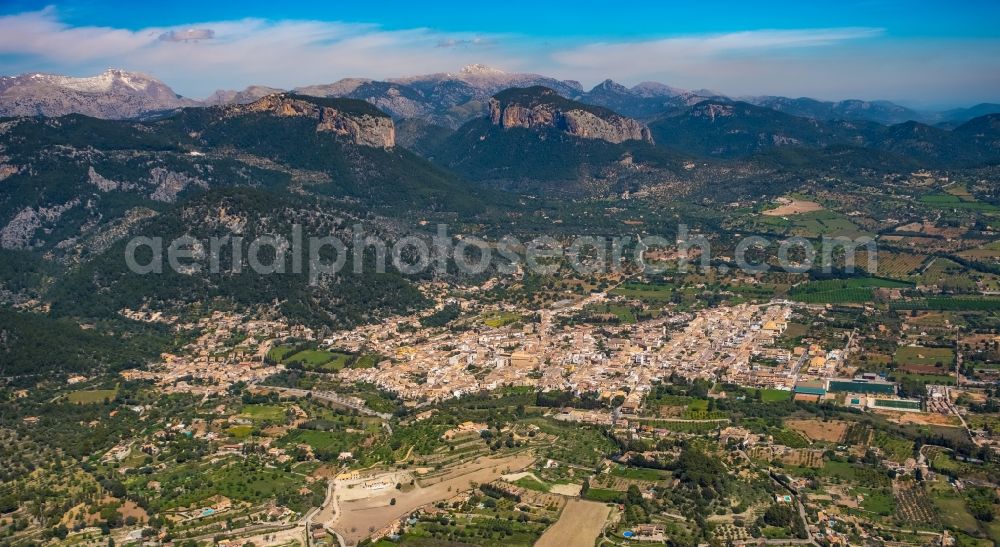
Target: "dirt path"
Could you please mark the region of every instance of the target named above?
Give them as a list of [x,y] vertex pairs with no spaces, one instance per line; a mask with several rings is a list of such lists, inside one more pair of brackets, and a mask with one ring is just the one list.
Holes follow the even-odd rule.
[[513,482],[525,477],[530,477],[536,481],[540,483],[545,484],[546,483],[531,471],[527,471],[525,472],[521,472],[504,475],[501,478],[506,481]]
[[535,547],[592,547],[602,530],[611,510],[609,506],[603,503],[573,499],[568,501],[558,521],[546,530],[535,545]]

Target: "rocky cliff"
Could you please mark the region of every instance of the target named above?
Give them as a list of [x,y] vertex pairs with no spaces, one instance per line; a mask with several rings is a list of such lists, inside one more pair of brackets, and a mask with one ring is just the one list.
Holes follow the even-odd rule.
[[236,116],[251,113],[267,113],[278,116],[311,118],[317,121],[316,132],[330,132],[357,145],[384,148],[391,148],[395,146],[395,128],[391,118],[370,105],[356,100],[307,98],[295,95],[281,93],[269,95],[248,104],[230,106],[225,111],[227,116]]
[[531,129],[554,128],[577,137],[602,140],[613,143],[620,143],[631,140],[654,142],[649,129],[643,124],[633,119],[619,115],[609,110],[565,99],[552,90],[541,87],[507,90],[491,98],[489,102],[489,116],[492,124],[507,128],[519,127]]

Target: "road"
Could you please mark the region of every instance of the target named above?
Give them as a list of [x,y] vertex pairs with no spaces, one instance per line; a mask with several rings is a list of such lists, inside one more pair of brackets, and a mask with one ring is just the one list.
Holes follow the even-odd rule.
[[962,425],[973,444],[978,447],[980,444],[976,436],[969,426],[964,417],[958,410],[952,402],[949,385],[944,387],[946,403],[950,411],[959,418]]
[[809,351],[804,351],[797,362],[793,367],[790,372],[790,376],[792,377],[794,383],[798,383],[798,378],[802,367],[805,363],[809,357]]
[[325,499],[322,505],[310,512],[305,521],[305,525],[307,533],[307,547],[312,547],[312,540],[311,531],[314,520],[323,526],[325,530],[335,536],[340,546],[344,547],[346,544],[341,536],[335,530],[328,526],[329,523],[334,521],[339,510],[338,505],[338,500],[335,490],[335,483],[332,479],[328,481],[328,486]]
[[791,540],[781,540],[790,543],[810,544],[819,547],[817,543],[813,540],[811,535],[809,532],[809,526],[804,507],[797,492],[789,486],[777,479],[773,471],[769,471],[769,475],[776,484],[790,492],[797,506],[800,518],[808,536],[811,536],[807,539]]

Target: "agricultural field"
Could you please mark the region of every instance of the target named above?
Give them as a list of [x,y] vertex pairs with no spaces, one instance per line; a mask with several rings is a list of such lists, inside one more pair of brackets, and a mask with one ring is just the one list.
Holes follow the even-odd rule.
[[864,510],[879,516],[885,517],[893,514],[896,508],[894,498],[892,492],[887,488],[858,488],[853,491],[856,495],[862,496],[861,506]]
[[690,402],[687,407],[682,413],[682,417],[687,420],[713,420],[727,418],[727,413],[720,411],[709,410],[709,401],[705,399],[697,399]]
[[419,512],[404,534],[394,541],[386,538],[374,543],[374,547],[428,547],[434,545],[509,545],[513,547],[531,547],[558,516],[558,506],[532,507],[530,512],[514,510],[512,501],[502,498],[496,498],[474,490],[473,497],[458,508],[449,507],[447,512]]
[[859,277],[837,280],[812,281],[793,287],[789,294],[792,299],[808,303],[864,303],[872,300],[876,289],[881,288],[909,288],[913,286],[909,283],[894,280],[871,277]]
[[875,469],[871,467],[854,464],[845,461],[831,460],[826,462],[820,472],[821,476],[843,482],[854,483],[867,488],[879,488],[889,486],[891,481],[885,472]]
[[253,426],[249,425],[236,425],[238,426],[233,426],[227,429],[227,433],[232,437],[238,440],[243,440],[250,436],[250,435],[253,430]]
[[782,203],[777,207],[763,211],[762,214],[766,216],[790,216],[824,210],[823,206],[816,202],[798,199],[787,199],[785,203]]
[[973,291],[977,289],[977,285],[967,268],[949,259],[936,257],[917,279],[917,283],[922,286],[936,287],[946,291]]
[[900,346],[895,352],[893,356],[893,362],[900,366],[911,365],[926,365],[933,366],[939,364],[948,367],[954,362],[955,356],[954,351],[949,348],[943,348],[912,346]]
[[[748,228],[759,232],[813,238],[818,238],[823,236],[836,237],[846,236],[853,239],[873,235],[856,224],[847,216],[839,212],[815,207],[797,207],[793,205],[786,208],[777,208],[749,217],[744,217]],[[795,208],[796,212],[792,213],[781,213]]]
[[287,366],[293,366],[298,365],[307,370],[318,372],[334,372],[343,368],[349,364],[353,358],[353,356],[343,353],[324,350],[305,350],[291,355],[285,358],[282,362]]
[[548,492],[550,487],[546,484],[535,479],[533,476],[528,475],[517,479],[512,483],[523,488],[539,492]]
[[96,404],[114,400],[118,396],[119,386],[112,389],[86,390],[80,390],[71,392],[66,395],[67,400],[71,403],[76,404]]
[[256,421],[267,421],[276,422],[285,420],[286,412],[286,408],[280,405],[266,404],[253,404],[245,405],[242,410],[241,416],[248,419]]
[[617,503],[621,501],[623,497],[623,492],[617,490],[605,489],[592,487],[587,490],[583,497],[588,500],[606,503]]
[[559,547],[567,545],[593,545],[605,523],[611,511],[608,505],[580,500],[571,500],[567,504],[557,522],[545,532],[535,545],[537,547]]
[[856,422],[852,422],[845,431],[841,442],[848,445],[859,445],[866,446],[870,443],[870,439],[873,435],[871,428],[864,424]]
[[774,441],[774,443],[789,447],[790,448],[805,448],[811,445],[808,439],[801,434],[793,430],[783,428],[770,431]]
[[893,485],[893,495],[895,502],[895,517],[908,525],[914,525],[924,527],[933,527],[939,525],[939,515],[923,485],[915,481],[896,481]]
[[[296,368],[316,372],[335,372],[347,366],[353,366],[367,356],[358,357],[347,353],[327,350],[313,349],[303,349],[301,345],[297,346],[287,345],[274,346],[268,353],[267,358],[270,362],[282,364],[291,368]],[[365,362],[360,368],[374,366],[374,362]]]
[[295,346],[287,345],[276,345],[269,350],[267,354],[268,360],[277,363],[283,362],[285,358],[297,352],[297,348]]
[[832,443],[839,443],[845,436],[852,422],[838,421],[824,421],[816,419],[809,419],[807,420],[786,420],[784,423],[786,427],[801,434],[807,438],[814,441],[820,441]]
[[961,251],[955,254],[961,257],[976,260],[992,259],[995,260],[1000,259],[1000,241],[994,241],[974,248]]
[[558,421],[546,418],[528,418],[525,423],[536,425],[542,432],[556,437],[555,441],[550,445],[539,450],[539,455],[562,462],[592,467],[602,460],[604,455],[614,450],[614,444],[596,428]]
[[908,458],[912,458],[913,454],[914,442],[888,434],[878,430],[873,437],[872,444],[881,449],[887,458],[898,463],[902,463]]
[[988,212],[995,212],[999,210],[997,207],[989,203],[979,201],[966,192],[964,193],[939,192],[921,196],[920,202],[934,209],[955,209],[965,211]]
[[[893,279],[906,280],[912,274],[917,271],[924,262],[928,259],[927,255],[915,253],[902,253],[879,249],[876,255],[876,261],[874,271],[869,271],[869,274]],[[869,256],[866,250],[859,250],[855,256],[855,267],[868,272],[869,265]]]
[[176,466],[160,473],[135,477],[136,488],[140,490],[148,488],[148,481],[155,481],[164,487],[162,491],[154,496],[156,505],[163,509],[192,506],[216,494],[222,495],[231,499],[257,503],[280,496],[291,499],[302,498],[296,491],[303,485],[304,477],[286,473],[276,469],[266,468],[248,461],[227,460],[216,464],[200,465],[196,464]]
[[787,449],[780,447],[775,447],[759,445],[753,447],[749,452],[750,457],[756,460],[770,463],[776,460],[780,461],[783,466],[788,466],[794,469],[818,469],[823,468],[824,464],[823,452],[821,450],[805,449]]
[[590,320],[601,322],[612,322],[629,324],[633,324],[637,322],[635,310],[628,306],[616,304],[607,303],[605,304],[596,304],[588,305],[585,309]]
[[729,419],[720,419],[706,418],[712,421],[692,420],[642,420],[641,425],[648,428],[657,429],[662,429],[676,433],[697,434],[706,434],[728,425]]
[[893,302],[891,308],[899,310],[930,310],[953,311],[995,311],[1000,310],[1000,298],[993,296],[930,296],[928,297],[910,299]]
[[314,452],[335,452],[350,451],[352,447],[358,444],[362,436],[358,434],[349,434],[341,432],[335,432],[294,429],[279,440],[278,444],[282,446],[293,446],[299,444],[309,445]]
[[979,524],[968,510],[962,495],[951,486],[944,477],[939,477],[935,480],[927,483],[931,501],[937,510],[944,523],[966,533],[978,534]]
[[851,238],[856,238],[871,234],[861,229],[846,216],[837,212],[826,210],[798,214],[790,218],[791,224],[790,234],[810,238],[815,238],[823,236],[838,237],[843,236]]
[[484,325],[493,328],[500,328],[521,320],[522,318],[518,313],[512,312],[496,312],[484,315],[480,319]]
[[970,413],[965,418],[970,428],[975,429],[986,430],[994,433],[1000,433],[1000,415],[996,414],[991,415],[987,414]]
[[626,282],[610,291],[610,294],[645,301],[656,302],[670,300],[675,288],[674,284],[660,283]]
[[618,477],[629,479],[647,481],[659,481],[670,477],[670,472],[655,469],[628,467],[617,465],[611,468],[611,474]]
[[809,331],[809,325],[797,322],[788,322],[786,329],[781,335],[779,339],[783,345],[794,345],[799,343],[801,338],[807,335]]
[[764,402],[778,402],[787,401],[792,398],[792,391],[788,390],[774,389],[761,389],[760,392],[761,400]]

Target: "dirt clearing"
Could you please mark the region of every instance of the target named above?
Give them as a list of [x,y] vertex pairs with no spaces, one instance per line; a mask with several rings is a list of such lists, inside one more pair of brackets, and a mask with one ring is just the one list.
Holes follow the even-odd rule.
[[784,216],[800,214],[823,210],[823,206],[814,202],[802,200],[792,200],[788,203],[785,203],[774,209],[764,211],[762,215],[769,216]]
[[826,422],[819,420],[786,420],[785,425],[791,429],[802,434],[809,439],[815,441],[823,441],[835,443],[840,442],[849,426],[848,422],[840,421],[832,421]]
[[553,547],[593,545],[601,531],[611,510],[608,505],[597,502],[573,499],[567,502],[558,521],[546,530],[535,545],[535,547]]

